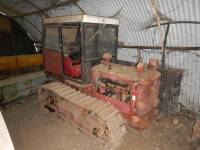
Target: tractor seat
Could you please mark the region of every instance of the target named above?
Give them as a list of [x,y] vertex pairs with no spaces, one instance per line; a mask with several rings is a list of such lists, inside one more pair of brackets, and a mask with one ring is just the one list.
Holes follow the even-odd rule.
[[69,77],[76,78],[80,78],[81,72],[81,64],[79,63],[75,63],[75,66],[74,64],[69,56],[65,56],[64,59],[64,70],[65,74],[69,76]]

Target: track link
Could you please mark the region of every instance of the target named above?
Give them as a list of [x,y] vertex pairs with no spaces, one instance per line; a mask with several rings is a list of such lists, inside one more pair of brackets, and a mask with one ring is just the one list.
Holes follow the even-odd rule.
[[41,86],[38,91],[38,98],[39,104],[41,108],[47,108],[52,110],[56,112],[61,118],[65,119],[74,124],[85,133],[92,135],[102,142],[105,143],[115,143],[119,141],[126,132],[124,120],[119,111],[109,103],[97,99],[80,92],[61,82],[56,81]]

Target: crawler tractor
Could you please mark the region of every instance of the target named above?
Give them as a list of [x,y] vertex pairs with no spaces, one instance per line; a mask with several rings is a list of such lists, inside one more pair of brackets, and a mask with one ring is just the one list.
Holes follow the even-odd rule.
[[49,75],[57,77],[58,81],[52,82],[41,86],[38,93],[38,98],[41,108],[46,108],[55,112],[56,114],[72,123],[85,132],[92,135],[103,142],[110,141],[114,142],[120,139],[125,133],[125,123],[135,128],[144,129],[152,119],[156,111],[158,93],[160,78],[160,74],[157,70],[158,64],[157,60],[151,59],[148,65],[144,65],[140,62],[135,66],[122,65],[117,59],[117,52],[118,30],[119,20],[117,19],[83,15],[77,15],[75,16],[68,16],[48,18],[43,20],[44,32],[43,36],[44,42],[43,55],[45,72]]

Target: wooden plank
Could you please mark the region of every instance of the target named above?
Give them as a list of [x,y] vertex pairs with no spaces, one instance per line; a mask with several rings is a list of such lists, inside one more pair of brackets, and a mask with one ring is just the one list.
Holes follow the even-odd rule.
[[73,103],[74,103],[74,100],[79,99],[81,96],[82,98],[82,93],[77,93],[75,96],[68,99],[70,101]]
[[59,94],[59,96],[65,99],[65,97],[77,91],[73,90],[69,90],[71,91],[64,92]]
[[85,103],[87,103],[91,101],[91,97],[90,96],[86,96],[88,97],[77,103],[80,105],[80,106],[86,108],[85,105]]
[[107,120],[111,117],[117,113],[118,113],[120,112],[116,109],[114,110],[105,117],[105,120]]
[[[78,104],[78,103],[86,98],[88,98],[88,96],[84,94],[81,94],[80,98],[76,99],[74,99],[74,103]],[[81,96],[82,96],[82,97],[81,98]]]
[[95,110],[94,111],[95,113],[99,113],[99,112],[104,110],[104,109],[110,105],[110,103],[104,103],[104,104]]
[[65,88],[65,85],[61,84],[57,84],[54,86],[49,88],[54,91],[64,88]]
[[75,92],[71,92],[73,93],[67,94],[65,96],[61,96],[65,99],[68,100],[70,98],[75,96],[76,95],[78,94]]
[[58,94],[61,96],[65,96],[69,94],[69,93],[76,92],[76,90],[72,89],[69,90]]
[[94,103],[95,99],[94,101],[94,98],[90,98],[88,101],[83,103],[82,106],[86,107],[87,106],[88,106],[93,103]]
[[85,102],[86,101],[91,97],[87,96],[86,97],[79,99],[80,100],[75,102],[76,104],[82,106],[80,104]]
[[68,91],[72,88],[66,87],[65,88],[61,88],[57,90],[53,90],[58,94],[65,92],[63,91]]
[[80,97],[81,98],[82,97],[88,97],[86,95],[80,92],[77,94],[80,96],[78,96],[79,98],[76,97],[73,97],[72,100],[74,101],[78,101]]
[[57,82],[55,84],[55,82],[48,84],[43,85],[44,87],[50,89],[56,86],[56,87],[60,85],[60,82],[55,81]]
[[121,115],[120,113],[114,116],[108,120],[107,120],[106,124],[110,131],[116,130],[116,127],[120,127],[123,123],[124,125],[124,120]]
[[47,86],[52,86],[56,84],[59,84],[61,82],[55,81],[53,82],[47,83],[42,86],[44,86],[49,87]]
[[91,133],[93,132],[88,132],[88,130],[83,126],[81,126],[75,122],[73,121],[75,120],[72,120],[68,117],[64,115],[60,114],[59,115],[62,119],[66,120],[72,124],[74,126],[79,129],[81,129],[81,131],[82,131],[86,134],[90,136],[96,140],[104,144],[109,141],[108,140],[107,138],[107,140],[100,138],[99,138],[95,136],[93,136],[95,135]]
[[103,119],[104,117],[104,120],[108,120],[106,119],[109,115],[114,114],[119,111],[116,110],[118,109],[113,109],[113,107],[106,107],[105,110],[98,113]]
[[92,104],[86,108],[90,109],[89,110],[93,111],[99,107],[103,104],[105,104],[100,100],[96,100],[94,104]]

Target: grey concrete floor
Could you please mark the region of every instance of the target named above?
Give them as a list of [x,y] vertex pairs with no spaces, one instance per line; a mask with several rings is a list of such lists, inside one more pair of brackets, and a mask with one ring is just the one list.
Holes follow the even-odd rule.
[[[52,113],[41,112],[38,107],[37,102],[37,98],[35,95],[30,97],[20,100],[20,104],[11,104],[7,105],[6,110],[2,109],[1,110],[7,124],[8,129],[11,135],[16,150],[102,150],[107,149],[105,146],[97,142],[97,141],[81,132],[69,123],[58,118]],[[190,150],[190,137],[192,125],[193,121],[184,116],[177,115],[177,116],[166,117],[158,115],[155,120],[147,129],[143,131],[139,131],[128,127],[127,132],[122,141],[121,145],[116,150],[182,150]]]

